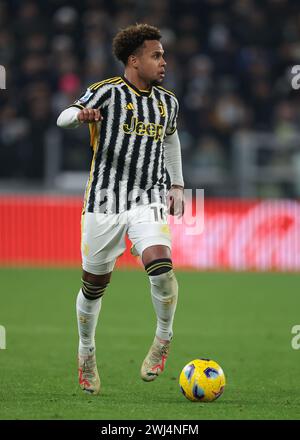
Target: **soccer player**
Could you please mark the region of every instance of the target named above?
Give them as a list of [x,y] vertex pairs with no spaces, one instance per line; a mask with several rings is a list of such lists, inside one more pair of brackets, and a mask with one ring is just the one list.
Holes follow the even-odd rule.
[[[182,218],[184,208],[181,151],[176,126],[178,111],[178,102],[173,93],[164,89],[161,85],[165,76],[166,65],[159,29],[146,24],[136,24],[118,32],[113,41],[113,53],[125,66],[124,76],[111,78],[90,85],[82,96],[60,114],[57,123],[59,127],[74,128],[88,122],[93,153],[90,175],[86,187],[82,216],[82,285],[76,302],[79,337],[79,384],[82,389],[91,394],[98,394],[100,390],[100,380],[97,368],[95,352],[95,332],[103,297],[117,258],[124,252],[126,233],[132,243],[132,254],[140,256],[150,281],[152,299],[157,318],[157,327],[153,343],[141,366],[141,378],[146,381],[152,381],[163,372],[173,334],[172,329],[178,294],[178,286],[172,266],[171,253],[171,239],[166,217],[167,212]],[[171,189],[166,194],[166,170],[170,176]]]

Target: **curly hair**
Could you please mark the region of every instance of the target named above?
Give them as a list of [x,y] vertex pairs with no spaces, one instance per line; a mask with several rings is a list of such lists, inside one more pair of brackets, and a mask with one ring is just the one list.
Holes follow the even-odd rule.
[[158,28],[147,24],[137,24],[128,27],[122,30],[117,33],[113,40],[113,53],[117,59],[121,61],[125,65],[127,64],[128,58],[131,55],[136,53],[138,49],[142,46],[145,40],[160,40],[162,36]]

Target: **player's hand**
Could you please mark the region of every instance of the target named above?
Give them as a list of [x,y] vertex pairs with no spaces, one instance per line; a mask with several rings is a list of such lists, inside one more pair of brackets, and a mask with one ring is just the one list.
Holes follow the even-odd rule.
[[83,123],[98,122],[103,120],[103,115],[102,117],[101,113],[99,109],[96,109],[87,108],[80,110],[80,111],[77,115],[78,120]]
[[176,217],[180,218],[183,216],[184,212],[184,189],[182,186],[176,185],[172,185],[168,193],[167,198],[167,203],[168,213],[173,216],[178,216]]

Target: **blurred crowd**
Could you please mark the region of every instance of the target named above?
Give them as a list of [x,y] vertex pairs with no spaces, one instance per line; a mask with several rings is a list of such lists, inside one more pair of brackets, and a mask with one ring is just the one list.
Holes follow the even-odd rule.
[[[206,181],[211,195],[235,195],[236,183],[232,176],[235,150],[233,144],[237,134],[244,136],[253,132],[269,132],[286,142],[298,136],[300,119],[300,92],[291,88],[291,67],[300,63],[300,8],[298,2],[290,0],[121,0],[75,0],[71,1],[55,0],[42,1],[34,0],[0,0],[0,64],[5,66],[7,74],[7,89],[0,92],[0,178],[43,182],[46,164],[45,145],[54,132],[57,115],[74,100],[90,84],[122,73],[123,68],[111,55],[112,38],[118,30],[136,22],[145,22],[159,27],[162,32],[167,64],[167,73],[164,86],[176,93],[180,104],[179,125],[186,185],[205,187]],[[63,170],[88,170],[90,158],[87,130],[81,129],[63,133],[61,166]],[[259,154],[258,160],[281,166],[299,164],[297,148]],[[278,195],[297,197],[296,185],[284,181],[278,190]]]

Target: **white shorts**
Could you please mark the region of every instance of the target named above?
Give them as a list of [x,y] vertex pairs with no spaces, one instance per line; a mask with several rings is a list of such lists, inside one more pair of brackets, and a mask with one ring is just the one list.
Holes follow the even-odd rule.
[[117,257],[123,254],[126,249],[126,243],[125,239],[127,234],[133,246],[131,251],[133,255],[140,256],[147,247],[155,245],[163,245],[168,246],[171,250],[171,239],[170,230],[167,223],[166,206],[155,203],[149,205],[143,205],[118,214],[89,213],[87,211],[82,217],[82,235],[81,243],[82,265],[83,269],[90,273],[98,275],[104,274],[112,271],[114,267]]

